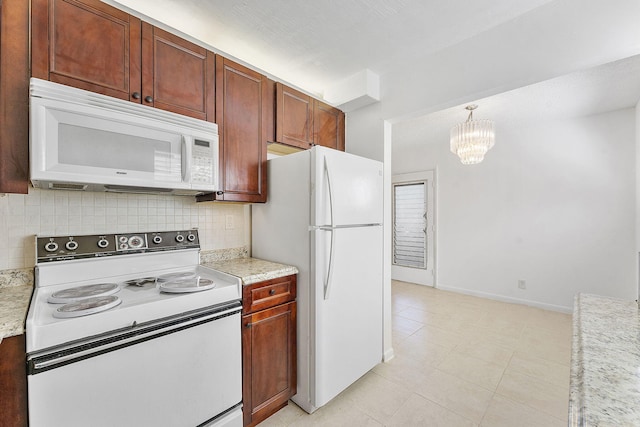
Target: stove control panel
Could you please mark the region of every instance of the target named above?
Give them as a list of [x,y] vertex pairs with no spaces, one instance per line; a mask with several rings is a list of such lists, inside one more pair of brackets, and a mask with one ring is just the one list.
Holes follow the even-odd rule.
[[191,230],[132,233],[104,234],[94,235],[56,236],[36,236],[36,250],[37,262],[63,261],[77,259],[122,255],[135,253],[165,251],[195,248],[200,248],[197,229]]

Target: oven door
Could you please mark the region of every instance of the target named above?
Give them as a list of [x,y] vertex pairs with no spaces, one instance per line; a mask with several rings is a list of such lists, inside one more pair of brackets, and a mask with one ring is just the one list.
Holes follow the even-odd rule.
[[34,353],[28,355],[29,374],[28,379],[29,419],[31,427],[46,426],[185,426],[190,427],[202,425],[229,426],[242,426],[241,405],[241,359],[240,302],[235,302],[230,306],[214,307],[132,327],[126,329]]

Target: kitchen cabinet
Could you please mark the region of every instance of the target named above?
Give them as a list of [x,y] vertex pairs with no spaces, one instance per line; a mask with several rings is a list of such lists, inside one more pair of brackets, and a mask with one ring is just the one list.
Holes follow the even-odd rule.
[[221,191],[214,193],[198,196],[198,201],[218,200],[248,202],[267,202],[267,177],[266,172],[267,150],[267,141],[273,139],[274,83],[259,73],[218,55],[216,59],[216,122],[218,126],[220,142]]
[[276,142],[282,143],[304,149],[310,148],[313,144],[313,98],[301,92],[286,86],[281,83],[276,83]]
[[204,120],[213,121],[215,115],[214,54],[199,46],[144,22],[133,16],[97,0],[32,0],[32,76],[170,111]]
[[24,426],[28,426],[27,387],[26,358],[25,335],[20,335],[4,338],[0,344],[0,415],[0,426],[15,427]]
[[323,146],[343,151],[345,151],[345,113],[336,108],[317,100],[314,100],[314,113],[313,128],[314,144]]
[[215,57],[214,53],[163,30],[142,22],[142,90],[141,99],[143,104],[199,119],[213,122],[215,118]]
[[243,346],[243,413],[245,426],[254,426],[274,413],[287,404],[289,398],[296,394],[297,377],[296,372],[296,274],[244,286],[243,293],[242,342]]
[[276,142],[304,149],[308,149],[314,145],[320,145],[344,151],[345,125],[345,116],[342,111],[281,83],[276,83]]
[[28,122],[29,111],[28,98],[29,72],[29,2],[22,0],[0,0],[0,117],[2,117],[0,128],[0,193],[17,193],[26,194],[28,190],[28,147],[29,143]]
[[132,99],[133,93],[141,94],[141,20],[97,0],[32,0],[32,76],[43,79],[123,99]]

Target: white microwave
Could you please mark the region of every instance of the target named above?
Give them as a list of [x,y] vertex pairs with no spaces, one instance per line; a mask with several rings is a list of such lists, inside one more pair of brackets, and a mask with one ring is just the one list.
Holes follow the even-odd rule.
[[32,78],[30,84],[30,178],[34,188],[192,195],[218,191],[219,166],[217,125],[212,123],[138,104],[38,79]]

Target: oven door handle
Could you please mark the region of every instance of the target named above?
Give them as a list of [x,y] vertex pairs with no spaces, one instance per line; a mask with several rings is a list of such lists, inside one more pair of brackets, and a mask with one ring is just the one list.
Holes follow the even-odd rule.
[[240,301],[236,301],[230,305],[214,307],[190,312],[156,321],[147,322],[139,324],[134,323],[132,327],[94,336],[89,339],[81,340],[31,353],[27,355],[28,375],[36,374],[136,344],[206,323],[241,312],[242,308]]

